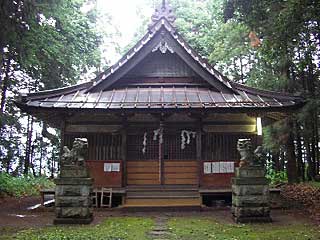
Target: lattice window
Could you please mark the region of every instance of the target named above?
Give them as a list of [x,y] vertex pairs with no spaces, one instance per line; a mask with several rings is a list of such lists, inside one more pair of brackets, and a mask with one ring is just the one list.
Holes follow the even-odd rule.
[[[163,143],[162,147],[163,151],[163,160],[196,160],[196,139],[191,137],[190,144],[186,144],[184,149],[181,148],[181,136],[180,132],[176,134],[169,134],[163,133]],[[127,160],[159,160],[159,143],[158,138],[155,142],[153,139],[153,133],[148,132],[147,139],[147,143],[144,155],[142,150],[143,148],[143,134],[135,135],[127,135]]]
[[185,148],[183,150],[181,147],[181,136],[180,132],[176,134],[169,134],[171,135],[165,134],[164,137],[164,146],[163,144],[164,151],[163,158],[166,160],[195,160],[196,158],[196,138],[191,137],[190,142],[190,144],[185,144]]
[[242,134],[221,134],[211,133],[207,133],[202,136],[202,158],[205,160],[231,160],[235,161],[240,159],[240,156],[237,150],[237,142],[239,138],[248,138],[252,140],[253,147],[255,148],[257,144],[257,139],[256,135]]
[[130,160],[155,160],[159,159],[159,149],[158,140],[154,141],[153,138],[153,134],[149,133],[148,131],[147,140],[147,144],[145,148],[145,153],[143,153],[143,144],[144,138],[143,134],[133,135],[128,135],[127,138],[127,159]]
[[72,146],[72,142],[73,144],[74,139],[79,137],[88,139],[88,159],[91,160],[120,160],[121,158],[121,135],[103,134],[68,134],[66,135],[65,136],[65,145],[67,145],[70,149]]

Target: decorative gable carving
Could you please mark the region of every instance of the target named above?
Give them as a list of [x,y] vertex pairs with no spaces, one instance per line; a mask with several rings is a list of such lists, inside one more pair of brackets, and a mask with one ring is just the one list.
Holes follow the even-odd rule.
[[158,45],[151,51],[154,52],[155,52],[159,50],[160,52],[164,54],[168,51],[171,53],[175,53],[174,52],[173,48],[170,47],[168,43],[164,40],[163,40],[161,41],[160,41]]

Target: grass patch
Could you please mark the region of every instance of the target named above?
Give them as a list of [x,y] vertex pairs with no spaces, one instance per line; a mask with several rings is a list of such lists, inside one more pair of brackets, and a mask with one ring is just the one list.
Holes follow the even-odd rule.
[[209,239],[220,240],[297,240],[316,240],[320,239],[320,231],[313,226],[300,224],[290,225],[262,224],[253,224],[241,225],[220,223],[212,219],[204,218],[174,218],[169,221],[168,225],[171,233],[170,239],[197,240]]
[[32,196],[39,195],[39,190],[43,188],[52,188],[55,186],[52,180],[47,179],[49,178],[44,177],[22,176],[15,177],[10,175],[6,173],[0,173],[0,197],[9,196],[19,197],[28,196]]
[[135,240],[139,239],[140,240],[149,239],[146,233],[150,231],[153,226],[153,221],[149,218],[123,217],[112,217],[98,225],[92,226],[63,226],[53,227],[34,229],[24,230],[19,232],[15,235],[10,235],[12,236],[5,239],[30,240]]
[[17,232],[17,228],[15,227],[0,227],[0,240],[5,240],[13,238],[11,236]]

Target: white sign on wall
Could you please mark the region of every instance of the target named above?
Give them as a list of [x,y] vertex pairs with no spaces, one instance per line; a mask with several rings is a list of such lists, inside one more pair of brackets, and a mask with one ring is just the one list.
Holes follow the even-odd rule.
[[120,172],[120,163],[104,163],[104,172]]
[[234,162],[204,162],[204,166],[203,164],[204,170],[204,174],[217,173],[234,173]]

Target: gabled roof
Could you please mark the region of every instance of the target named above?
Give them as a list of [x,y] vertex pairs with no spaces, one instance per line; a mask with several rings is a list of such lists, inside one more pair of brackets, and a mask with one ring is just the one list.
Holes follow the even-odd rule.
[[[144,37],[115,64],[92,81],[70,87],[30,94],[24,97],[17,105],[27,111],[32,109],[38,111],[42,109],[73,111],[79,109],[106,111],[120,111],[125,108],[133,111],[148,110],[155,110],[160,111],[188,109],[195,110],[219,110],[228,112],[237,111],[246,112],[257,109],[261,112],[274,112],[297,108],[304,104],[303,98],[282,93],[260,90],[236,83],[228,79],[216,70],[189,45],[177,32],[174,26],[174,17],[168,5],[162,5],[152,17],[152,23]],[[184,84],[159,83],[155,85],[126,85],[115,85],[123,80],[123,77],[133,69],[149,55],[158,51],[164,54],[176,54],[196,73],[206,82],[208,86],[199,86]]]
[[96,79],[93,86],[88,89],[88,92],[94,92],[102,90],[106,90],[127,73],[146,57],[149,53],[156,51],[177,53],[192,69],[211,85],[219,91],[226,92],[233,92],[233,90],[228,79],[222,75],[217,71],[188,44],[175,30],[175,29],[166,17],[161,17],[157,22],[150,26],[147,34],[115,64],[102,74]]

